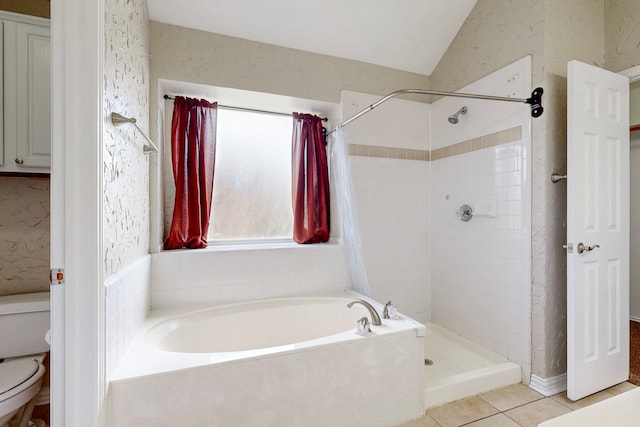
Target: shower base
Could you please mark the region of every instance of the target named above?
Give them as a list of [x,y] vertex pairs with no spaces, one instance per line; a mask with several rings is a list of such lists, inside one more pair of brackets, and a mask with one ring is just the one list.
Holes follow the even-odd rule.
[[424,368],[426,389],[425,394],[426,409],[501,387],[521,382],[521,370],[520,366],[461,337],[437,325],[430,323],[425,323],[425,364]]

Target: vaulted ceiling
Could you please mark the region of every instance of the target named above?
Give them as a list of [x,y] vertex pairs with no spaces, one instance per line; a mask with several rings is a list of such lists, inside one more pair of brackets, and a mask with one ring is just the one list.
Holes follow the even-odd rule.
[[321,2],[299,0],[148,0],[149,14],[152,20],[265,43],[374,64],[426,75],[431,74],[478,0],[325,0]]

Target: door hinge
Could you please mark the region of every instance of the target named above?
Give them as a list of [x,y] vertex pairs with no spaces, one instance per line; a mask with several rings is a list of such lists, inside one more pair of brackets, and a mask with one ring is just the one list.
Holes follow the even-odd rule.
[[64,270],[63,268],[54,268],[50,270],[50,283],[52,286],[55,285],[63,285],[65,281]]
[[567,249],[567,253],[573,253],[574,249],[573,243],[568,243],[561,246],[566,249]]

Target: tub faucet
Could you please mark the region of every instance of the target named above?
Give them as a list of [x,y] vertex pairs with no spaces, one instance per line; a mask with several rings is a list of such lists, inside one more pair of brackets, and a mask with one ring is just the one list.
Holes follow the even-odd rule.
[[382,325],[379,315],[373,306],[367,302],[361,299],[357,299],[352,301],[347,304],[347,307],[350,308],[355,304],[357,303],[361,304],[367,308],[370,313],[372,320],[372,324],[377,326]]

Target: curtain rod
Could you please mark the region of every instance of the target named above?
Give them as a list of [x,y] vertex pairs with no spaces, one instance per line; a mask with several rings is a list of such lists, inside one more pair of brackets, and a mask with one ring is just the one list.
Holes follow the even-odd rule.
[[[247,108],[231,106],[218,104],[219,108],[239,111],[252,112],[256,113],[276,115],[292,117],[292,113],[284,113],[272,111],[256,109]],[[173,100],[176,98],[165,94],[163,97],[166,100]],[[322,118],[321,120],[326,122],[329,118]]]
[[541,101],[543,90],[540,86],[532,92],[531,98],[513,98],[485,95],[460,93],[418,89],[403,89],[392,92],[367,107],[343,122],[326,134],[329,135],[359,118],[383,103],[392,98],[404,94],[421,94],[443,96],[466,98],[500,101],[526,103],[531,105],[531,113],[532,117],[539,117],[543,112]]

